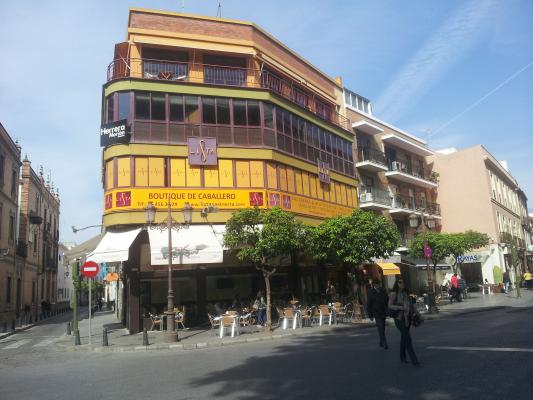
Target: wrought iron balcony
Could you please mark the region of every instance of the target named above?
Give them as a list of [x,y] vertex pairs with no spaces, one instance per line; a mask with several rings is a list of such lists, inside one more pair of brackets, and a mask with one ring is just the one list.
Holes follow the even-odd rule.
[[107,81],[132,78],[165,81],[179,83],[183,82],[225,86],[256,88],[266,89],[294,103],[321,118],[346,130],[351,132],[351,123],[349,119],[337,113],[332,105],[328,104],[317,96],[312,95],[305,91],[296,81],[281,78],[267,70],[211,65],[201,63],[179,62],[149,59],[131,58],[133,59],[117,59],[110,63],[107,69]]
[[390,194],[386,191],[366,187],[367,192],[360,194],[360,208],[364,209],[381,210],[386,210],[392,208],[393,199]]
[[387,160],[389,172],[384,175],[405,182],[428,188],[433,188],[438,186],[438,175],[435,173],[427,173],[423,167],[417,168],[413,168],[409,161],[399,158]]
[[355,167],[373,172],[388,171],[385,154],[379,150],[368,147],[363,147],[358,149],[358,160]]

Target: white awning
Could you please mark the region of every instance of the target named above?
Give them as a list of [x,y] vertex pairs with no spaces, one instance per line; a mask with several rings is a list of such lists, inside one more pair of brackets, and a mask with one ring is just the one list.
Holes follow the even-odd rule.
[[107,263],[125,261],[129,259],[129,248],[142,229],[140,228],[134,230],[122,232],[107,232],[93,252],[87,256],[87,261],[93,261],[97,263]]
[[[172,252],[173,264],[196,264],[219,263],[223,263],[223,235],[225,231],[225,225],[192,225],[187,228],[181,229],[178,231],[172,230]],[[168,264],[168,230],[150,229],[148,229],[150,243],[151,259],[151,265],[164,265]]]

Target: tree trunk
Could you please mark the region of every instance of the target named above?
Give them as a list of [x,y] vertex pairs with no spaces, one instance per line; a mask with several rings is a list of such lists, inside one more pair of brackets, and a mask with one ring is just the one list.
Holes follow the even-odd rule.
[[267,318],[266,325],[266,330],[271,331],[272,331],[271,310],[271,302],[270,283],[269,279],[270,277],[270,273],[264,270],[263,269],[263,274],[265,282],[266,300],[266,320]]

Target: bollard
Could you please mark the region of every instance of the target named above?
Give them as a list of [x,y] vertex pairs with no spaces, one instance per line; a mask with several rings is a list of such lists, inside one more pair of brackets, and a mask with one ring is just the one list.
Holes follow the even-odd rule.
[[71,331],[71,325],[70,320],[67,324],[67,335],[71,335],[72,334]]
[[147,330],[145,327],[143,330],[143,346],[149,346],[149,343]]
[[109,346],[108,339],[108,335],[107,328],[103,328],[103,340],[102,345],[105,346]]
[[78,328],[75,332],[75,346],[81,345],[79,330]]

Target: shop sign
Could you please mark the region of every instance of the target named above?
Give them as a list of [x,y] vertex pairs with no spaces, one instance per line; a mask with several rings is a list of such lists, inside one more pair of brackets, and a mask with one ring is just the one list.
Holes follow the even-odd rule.
[[276,192],[268,192],[268,195],[269,207],[280,207],[285,210],[304,215],[324,218],[349,214],[354,210],[350,207],[344,206],[303,196],[283,194]]
[[130,143],[130,139],[131,137],[128,131],[127,119],[117,121],[101,125],[100,136],[100,147],[106,147],[115,144],[126,144]]
[[468,255],[459,256],[458,255],[456,259],[457,263],[464,263],[462,264],[469,263],[476,263],[481,262],[482,258],[482,256],[481,255],[473,254],[466,254]]
[[330,176],[330,172],[329,163],[321,160],[318,160],[318,177],[320,182],[327,183],[329,184],[331,180]]
[[194,166],[213,165],[217,165],[218,161],[217,156],[217,147],[216,138],[208,138],[188,137],[188,155],[189,165]]

